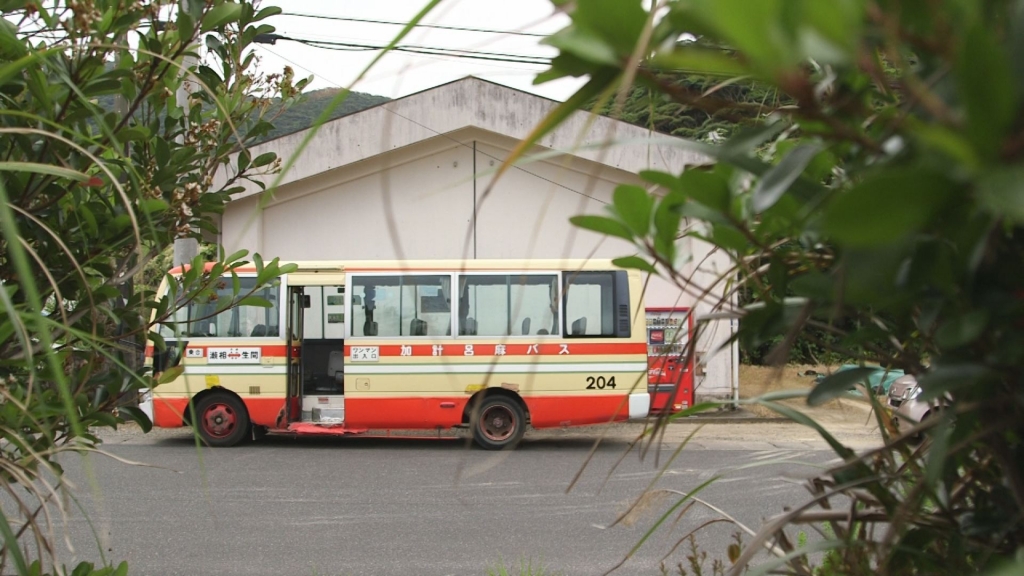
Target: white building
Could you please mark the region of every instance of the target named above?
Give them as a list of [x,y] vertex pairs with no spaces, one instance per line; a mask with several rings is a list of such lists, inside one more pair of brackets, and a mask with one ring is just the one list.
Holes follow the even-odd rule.
[[[572,215],[603,212],[618,184],[645,184],[636,174],[649,168],[677,173],[704,160],[685,146],[686,142],[609,118],[578,112],[540,140],[540,147],[531,150],[532,161],[520,162],[494,182],[495,170],[558,102],[470,77],[337,119],[323,125],[270,194],[251,185],[228,204],[222,219],[220,240],[228,254],[242,248],[285,260],[619,257],[637,253],[628,243],[575,228],[567,220]],[[714,321],[698,341],[694,388],[698,399],[729,398],[736,392],[738,351],[733,345],[713,354],[733,333],[728,321]],[[727,256],[687,237],[680,241],[680,269],[702,289],[730,265]],[[720,293],[699,302],[693,289],[684,292],[658,277],[648,284],[646,307],[691,307],[698,318],[710,312]],[[308,130],[263,143],[251,150],[253,157],[272,150],[285,160],[295,156]]]

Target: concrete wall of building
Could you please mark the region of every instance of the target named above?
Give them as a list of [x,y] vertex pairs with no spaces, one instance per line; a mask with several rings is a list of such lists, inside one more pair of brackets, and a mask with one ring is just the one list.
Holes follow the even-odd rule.
[[[576,112],[556,130],[544,136],[535,152],[546,156],[511,168],[491,187],[494,171],[515,147],[557,103],[472,77],[335,120],[322,126],[301,155],[298,150],[307,133],[301,132],[253,147],[253,156],[271,150],[295,164],[283,174],[264,178],[265,185],[278,184],[271,195],[251,184],[229,204],[222,219],[221,241],[229,252],[241,248],[284,259],[509,258],[614,257],[636,253],[627,242],[576,229],[566,222],[572,214],[601,213],[618,183],[640,183],[636,174],[645,168],[678,172],[686,166],[706,162],[689,143],[607,118]],[[729,267],[729,258],[688,237],[680,242],[680,269],[688,280],[685,291],[659,278],[652,278],[647,287],[646,306],[691,308],[698,318],[719,310],[719,291],[701,300],[696,296]],[[699,398],[731,397],[736,381],[736,349],[722,346],[733,332],[727,320],[708,323],[697,343],[702,368],[694,380]]]

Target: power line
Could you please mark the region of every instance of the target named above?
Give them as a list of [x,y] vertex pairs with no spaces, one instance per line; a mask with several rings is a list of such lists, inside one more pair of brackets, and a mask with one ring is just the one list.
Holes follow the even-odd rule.
[[[399,52],[456,58],[548,66],[552,63],[548,58],[480,52],[427,47],[409,46],[395,46],[391,50]],[[386,46],[378,46],[331,42],[327,41],[316,41],[296,40],[296,41],[313,47],[346,51],[384,50]]]
[[[549,66],[552,60],[547,57],[523,55],[506,53],[481,51],[414,45],[399,45],[389,48],[393,51],[436,56],[526,64]],[[255,42],[263,44],[276,44],[276,40],[287,40],[318,48],[346,51],[368,51],[389,49],[386,45],[365,44],[289,37],[278,34],[261,34],[256,37]]]
[[[499,157],[489,154],[458,140],[451,136],[441,132],[391,109],[385,103],[379,107],[389,113],[396,116],[463,147],[472,149],[476,153],[500,162],[506,161]],[[606,201],[530,171],[513,163],[512,168],[578,195],[583,196],[602,204],[609,204]],[[264,46],[259,46],[268,52],[291,63],[300,68],[304,69],[328,83],[344,89],[341,85],[303,66],[272,51]]]
[[[456,31],[488,33],[534,37],[545,37],[549,34],[497,30],[430,24],[417,24],[416,27],[421,28],[429,28]],[[282,15],[308,18],[366,23],[401,26],[406,26],[409,24],[401,22],[334,16],[291,12],[282,12]]]
[[[553,59],[548,57],[492,52],[414,45],[402,45],[391,47],[384,45],[363,44],[299,38],[294,38],[278,34],[258,34],[255,39],[256,44],[275,44],[277,40],[288,40],[316,48],[352,52],[386,50],[423,55],[511,63],[546,66],[552,66]],[[694,70],[682,68],[660,68],[656,70],[663,72],[713,76],[722,76],[727,74],[716,73],[705,70]],[[642,63],[640,68],[647,68]]]

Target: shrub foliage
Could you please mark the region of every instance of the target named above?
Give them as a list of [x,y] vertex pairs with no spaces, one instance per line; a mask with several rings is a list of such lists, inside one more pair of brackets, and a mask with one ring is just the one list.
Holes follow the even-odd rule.
[[[749,116],[756,104],[720,97],[717,91],[665,80],[677,70],[716,75],[724,87],[740,78],[777,90],[780,105],[767,110],[756,103],[761,125],[733,132],[722,145],[689,144],[714,160],[714,165],[676,173],[642,172],[647,187],[619,186],[607,216],[574,218],[576,225],[632,241],[638,253],[619,262],[664,275],[685,287],[676,240],[687,234],[731,255],[734,268],[718,279],[725,297],[718,303],[721,315],[740,321],[736,336],[748,351],[768,347],[767,355],[781,362],[799,337],[818,333],[822,351],[903,369],[918,376],[924,401],[950,397],[951,408],[926,423],[896,430],[878,405],[880,449],[857,455],[803,415],[764,397],[761,401],[800,422],[819,428],[843,462],[811,482],[812,500],[773,519],[733,559],[732,574],[742,571],[764,546],[778,555],[779,570],[806,575],[813,553],[831,549],[830,563],[843,573],[960,574],[996,569],[1024,547],[1024,277],[1019,272],[1024,262],[1024,118],[1021,104],[1024,76],[1024,2],[1017,0],[668,0],[652,13],[640,0],[578,0],[564,5],[572,24],[545,40],[560,52],[538,83],[564,76],[585,76],[587,84],[538,126],[522,150],[587,101],[621,107],[636,84],[683,108],[701,110],[714,117]],[[807,398],[813,404],[848,395],[851,375],[840,373],[816,385]],[[788,529],[825,522],[831,529],[821,542],[798,549]],[[928,440],[915,448],[906,439],[923,431]],[[736,293],[750,294],[745,305],[732,306]]]

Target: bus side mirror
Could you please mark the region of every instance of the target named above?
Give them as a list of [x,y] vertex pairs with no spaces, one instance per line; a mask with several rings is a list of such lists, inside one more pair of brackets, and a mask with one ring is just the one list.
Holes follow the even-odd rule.
[[311,300],[309,295],[303,295],[302,298],[302,308],[307,309],[311,307]]

